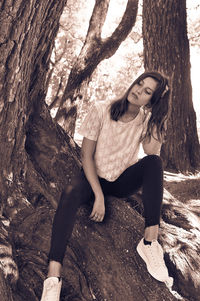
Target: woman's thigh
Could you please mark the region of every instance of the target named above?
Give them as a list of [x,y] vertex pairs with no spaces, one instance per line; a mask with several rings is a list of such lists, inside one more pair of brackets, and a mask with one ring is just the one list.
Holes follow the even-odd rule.
[[103,187],[106,194],[111,195],[118,197],[127,197],[131,195],[143,186],[144,182],[148,182],[146,178],[156,177],[161,178],[158,180],[162,181],[161,176],[162,178],[162,162],[159,156],[155,155],[148,155],[140,160],[136,163],[128,168],[113,182],[109,182],[103,179],[101,181]]

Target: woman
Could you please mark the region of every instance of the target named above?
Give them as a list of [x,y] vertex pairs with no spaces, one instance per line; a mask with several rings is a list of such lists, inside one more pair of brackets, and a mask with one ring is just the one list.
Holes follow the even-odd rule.
[[[137,251],[147,265],[147,270],[155,279],[167,283],[172,282],[163,259],[163,250],[157,240],[160,220],[160,214],[163,192],[163,173],[162,162],[159,156],[165,133],[168,110],[169,89],[167,79],[157,72],[146,72],[137,78],[129,88],[123,97],[113,102],[98,102],[93,105],[81,126],[80,133],[83,137],[82,148],[82,162],[83,170],[72,179],[72,183],[62,192],[61,198],[55,215],[53,224],[51,246],[49,256],[49,264],[48,277],[44,282],[42,301],[49,300],[59,300],[61,285],[61,269],[66,247],[74,226],[76,212],[80,205],[93,199],[94,203],[90,218],[96,222],[102,222],[105,214],[105,195],[112,195],[118,197],[128,197],[142,187],[142,198],[144,207],[145,225],[144,238],[142,238],[137,247]],[[138,156],[140,144],[142,144],[146,156],[139,160]]]

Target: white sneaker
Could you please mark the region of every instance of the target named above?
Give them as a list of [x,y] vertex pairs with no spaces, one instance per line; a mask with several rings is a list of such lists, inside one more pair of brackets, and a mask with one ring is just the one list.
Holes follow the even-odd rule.
[[165,282],[167,286],[172,286],[173,284],[173,278],[169,277],[168,270],[165,264],[163,256],[163,250],[160,244],[159,244],[157,240],[153,240],[151,244],[152,245],[145,245],[144,243],[144,239],[142,239],[139,243],[137,247],[137,251],[138,253],[145,262],[147,267],[148,272],[157,280],[163,282]]
[[59,281],[58,277],[50,277],[46,279],[43,284],[43,290],[42,294],[41,301],[59,301],[60,299],[60,293],[62,284],[62,280]]

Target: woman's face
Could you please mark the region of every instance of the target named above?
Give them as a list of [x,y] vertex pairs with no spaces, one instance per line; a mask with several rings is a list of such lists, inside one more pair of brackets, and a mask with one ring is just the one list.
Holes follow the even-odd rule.
[[137,84],[134,85],[130,91],[128,95],[127,99],[129,103],[140,107],[143,106],[147,105],[150,101],[153,94],[157,87],[158,83],[156,80],[150,77],[146,77]]

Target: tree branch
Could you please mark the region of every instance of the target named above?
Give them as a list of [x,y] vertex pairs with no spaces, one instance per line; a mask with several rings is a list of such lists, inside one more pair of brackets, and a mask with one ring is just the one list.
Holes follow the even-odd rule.
[[85,43],[87,43],[92,39],[96,39],[96,38],[100,39],[102,30],[107,14],[110,1],[111,0],[96,0],[92,15],[89,24],[89,26],[86,38]]
[[[63,96],[61,100],[60,107],[57,113],[58,115],[66,99],[70,98],[73,103],[76,91],[80,90],[82,83],[90,77],[98,65],[101,61],[110,57],[115,53],[120,45],[125,39],[130,32],[136,20],[138,4],[138,0],[128,0],[127,6],[121,21],[120,23],[111,36],[102,41],[100,37],[103,24],[106,17],[106,13],[107,11],[106,7],[107,1],[101,1],[103,5],[98,9],[97,5],[100,1],[96,1],[95,8],[94,8],[85,42],[77,59],[77,60],[71,70],[68,80],[67,85],[64,91]],[[97,20],[101,17],[104,11],[104,15],[98,25]],[[94,25],[98,27],[97,29],[94,29]],[[55,120],[58,120],[57,116]]]
[[108,49],[109,47],[109,52],[107,52],[107,54],[105,58],[108,58],[114,54],[120,45],[126,38],[130,32],[133,27],[134,26],[137,15],[138,5],[138,1],[136,0],[129,0],[127,4],[126,9],[123,16],[121,21],[111,36],[104,41],[102,45],[102,49]]

